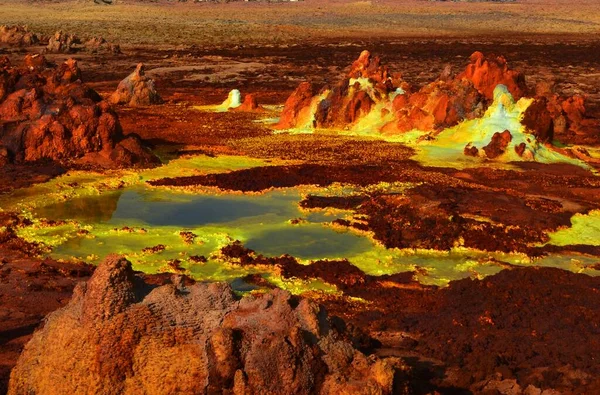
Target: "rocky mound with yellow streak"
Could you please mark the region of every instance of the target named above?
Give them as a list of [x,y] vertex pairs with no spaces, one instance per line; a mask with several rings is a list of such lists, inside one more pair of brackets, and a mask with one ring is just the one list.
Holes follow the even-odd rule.
[[386,362],[367,356],[355,349],[352,338],[341,321],[329,318],[323,308],[309,300],[295,298],[285,291],[275,290],[265,294],[237,298],[228,285],[219,283],[186,285],[181,278],[175,278],[172,284],[153,287],[135,275],[128,261],[113,254],[100,264],[89,281],[76,286],[73,298],[67,306],[49,315],[43,328],[36,333],[23,352],[11,375],[8,394],[51,393],[160,393],[304,394],[311,393],[334,394],[391,394],[393,389],[394,368]]
[[332,129],[358,135],[374,135],[418,146],[436,147],[438,152],[433,154],[455,159],[464,155],[504,161],[531,160],[546,162],[574,162],[593,160],[579,147],[565,150],[554,147],[551,143],[555,137],[563,138],[567,144],[594,141],[593,134],[600,135],[600,123],[586,118],[583,97],[562,98],[548,90],[529,97],[529,91],[523,74],[510,68],[504,57],[474,53],[464,71],[455,76],[447,68],[436,81],[415,90],[399,74],[393,73],[367,51],[363,51],[346,76],[334,87],[325,87],[319,90],[307,82],[301,83],[286,102],[276,129],[290,131],[310,131],[322,129]]

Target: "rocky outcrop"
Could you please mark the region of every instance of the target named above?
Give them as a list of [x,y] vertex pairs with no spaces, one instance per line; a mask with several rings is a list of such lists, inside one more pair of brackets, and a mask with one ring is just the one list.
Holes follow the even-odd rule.
[[525,112],[521,122],[529,132],[535,135],[538,140],[545,142],[550,142],[555,139],[567,144],[597,144],[600,140],[600,121],[586,117],[586,109],[584,97],[577,95],[570,97],[562,97],[554,93],[550,87],[546,89],[539,89],[535,99]]
[[353,62],[351,69],[348,74],[348,78],[353,79],[358,79],[362,78],[370,80],[374,82],[377,89],[381,91],[390,92],[402,83],[401,76],[397,74],[393,76],[388,67],[381,64],[381,59],[377,56],[372,56],[370,52],[365,50],[361,52],[359,58]]
[[479,149],[476,147],[470,144],[467,144],[464,149],[463,152],[465,156],[477,157],[479,154]]
[[241,112],[262,112],[266,110],[263,107],[259,105],[255,95],[253,94],[246,94],[243,101],[240,106],[231,110]]
[[464,120],[477,118],[484,114],[485,108],[482,95],[477,91],[471,82],[465,79],[447,80],[441,79],[425,86],[417,92],[409,95],[400,95],[395,98],[392,107],[395,119],[384,127],[381,131],[387,134],[396,134],[416,129],[424,131],[434,131],[453,126]]
[[[488,158],[494,159],[503,154],[511,141],[512,141],[512,136],[510,131],[506,130],[502,132],[497,132],[493,135],[491,140],[489,144],[483,147],[483,150]],[[516,151],[518,153],[520,149]],[[523,149],[524,152],[524,146]]]
[[75,52],[75,45],[82,43],[79,38],[72,34],[67,33],[59,31],[49,38],[48,44],[46,48],[47,52],[56,53],[70,53]]
[[494,90],[497,85],[501,84],[506,86],[513,97],[517,100],[526,95],[527,89],[524,75],[517,71],[510,69],[506,60],[504,57],[491,55],[487,56],[480,52],[474,52],[470,58],[470,63],[463,72],[456,77],[459,79],[466,79],[472,82],[476,89],[489,100],[492,100],[494,96]]
[[40,40],[40,38],[37,34],[32,32],[25,26],[12,26],[2,25],[0,28],[0,43],[7,44],[11,46],[23,47],[28,46],[32,46],[38,44]]
[[0,73],[0,145],[5,148],[11,161],[18,163],[51,160],[67,165],[82,164],[109,167],[146,166],[157,164],[158,160],[150,151],[143,147],[139,139],[135,135],[124,136],[117,115],[106,102],[102,102],[100,96],[81,81],[81,72],[75,60],[71,59],[57,67],[48,63],[42,55],[27,56],[23,68],[12,67],[6,59],[0,63],[4,65]]
[[120,82],[115,92],[109,97],[108,101],[113,104],[120,104],[134,107],[139,106],[146,106],[155,104],[159,104],[163,102],[154,85],[154,81],[145,75],[145,66],[141,63],[139,63],[133,73]]
[[365,355],[355,349],[343,323],[329,318],[323,308],[312,302],[294,297],[285,291],[275,290],[263,295],[250,295],[238,300],[228,285],[215,283],[187,285],[175,276],[173,283],[153,288],[135,276],[128,261],[113,255],[101,263],[88,283],[77,285],[71,302],[65,307],[49,315],[43,328],[36,333],[23,352],[11,375],[8,394],[45,393],[168,393],[297,394],[318,393],[389,394],[392,390],[394,369],[385,362]]
[[94,37],[89,40],[85,42],[84,46],[87,51],[93,53],[104,53],[121,54],[121,47],[117,44],[113,44],[109,42],[99,35],[98,37]]
[[93,53],[105,53],[120,54],[121,50],[119,45],[110,43],[101,36],[94,37],[84,42],[75,35],[61,31],[58,31],[53,35],[49,37],[32,32],[25,26],[10,26],[2,25],[0,28],[0,42],[12,46],[24,47],[38,45],[46,45],[45,51],[49,53],[72,53],[82,51]]
[[212,111],[221,112],[226,112],[230,111],[237,112],[251,112],[255,113],[260,112],[264,112],[267,110],[259,104],[255,94],[250,93],[243,96],[239,89],[233,89],[229,91],[227,98],[219,105],[215,106],[208,106]]
[[311,105],[314,100],[313,97],[317,92],[316,88],[310,82],[302,82],[288,98],[285,103],[284,108],[281,113],[280,120],[276,127],[279,129],[287,129],[306,124],[313,125],[312,118]]
[[241,92],[237,89],[233,89],[228,93],[228,97],[215,109],[218,112],[225,112],[229,111],[240,112],[263,112],[266,110],[261,106],[259,105],[255,95],[253,94],[246,94],[242,101],[242,96]]
[[326,86],[317,93],[312,85],[306,82],[301,84],[286,102],[277,129],[300,128],[329,128],[346,129],[358,126],[388,134],[398,134],[415,129],[427,132],[436,131],[453,126],[464,120],[469,120],[482,116],[493,97],[493,91],[498,84],[505,84],[518,97],[522,96],[526,90],[523,75],[509,69],[504,58],[491,56],[486,58],[480,53],[475,53],[465,71],[453,78],[450,68],[445,70],[439,79],[415,91],[402,78],[400,74],[390,72],[388,68],[382,65],[379,57],[374,57],[367,51],[363,51],[360,56],[353,64],[348,74],[336,85],[332,87]]
[[401,79],[400,75],[392,75],[386,66],[381,65],[380,57],[374,57],[367,51],[363,51],[353,64],[348,74],[336,85],[332,87],[326,86],[315,96],[315,89],[310,83],[302,83],[287,100],[279,123],[276,127],[283,129],[298,127],[333,128],[343,128],[356,122],[370,113],[377,103],[384,103],[390,101],[390,95],[402,86],[408,87]]

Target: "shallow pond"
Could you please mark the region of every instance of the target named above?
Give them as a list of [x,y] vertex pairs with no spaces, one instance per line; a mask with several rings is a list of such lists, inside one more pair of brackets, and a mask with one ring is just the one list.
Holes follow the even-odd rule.
[[[219,234],[223,240],[240,239],[248,247],[262,254],[273,256],[289,254],[301,259],[338,258],[366,251],[374,247],[373,241],[353,233],[336,230],[326,225],[337,218],[352,214],[347,211],[302,211],[297,204],[303,197],[297,190],[279,190],[258,195],[230,194],[213,195],[181,193],[165,190],[134,188],[128,190],[78,198],[41,207],[34,210],[34,216],[54,220],[73,220],[84,226],[92,226],[96,231],[107,227],[122,239],[124,243],[111,242],[109,248],[118,248],[115,252],[126,253],[132,241],[137,238],[149,248],[170,232],[180,238],[179,232],[191,231],[198,236],[202,244],[187,245],[187,254],[216,252],[208,250],[208,246],[219,247],[209,241]],[[58,246],[54,252],[78,255],[90,254],[108,244],[100,232],[94,232],[95,238],[81,237]],[[144,228],[144,232],[114,232],[125,227]],[[167,251],[161,257],[174,256],[167,252],[184,240],[178,240],[172,245],[167,244]],[[292,224],[292,220],[299,220],[297,225]],[[136,249],[141,245],[135,242]]]
[[[82,174],[67,175],[4,198],[3,206],[15,210],[19,210],[33,220],[33,225],[19,229],[19,234],[27,240],[41,242],[48,246],[47,255],[60,259],[81,259],[95,264],[111,253],[119,253],[131,260],[135,269],[150,273],[181,270],[199,280],[229,281],[244,288],[239,279],[250,273],[259,273],[281,287],[297,292],[313,289],[336,291],[333,287],[318,281],[306,282],[281,280],[274,269],[241,267],[220,254],[220,249],[236,240],[260,254],[268,256],[292,255],[304,263],[320,259],[347,259],[368,274],[377,275],[390,274],[418,269],[420,281],[427,284],[446,285],[448,281],[468,277],[482,277],[499,272],[502,268],[498,261],[519,265],[538,265],[559,267],[578,272],[599,274],[590,267],[596,263],[594,259],[578,256],[552,256],[533,262],[526,256],[515,254],[489,253],[458,248],[452,251],[404,250],[386,249],[368,235],[330,225],[335,219],[351,217],[354,212],[338,210],[302,210],[298,204],[306,193],[326,195],[355,193],[355,189],[348,186],[290,188],[274,190],[260,194],[223,193],[218,191],[186,190],[146,187],[145,179],[169,175],[174,171],[197,175],[200,168],[220,172],[240,165],[232,159],[213,159],[193,159],[154,170],[145,175],[131,174],[102,175]],[[397,188],[400,194],[403,187],[386,185],[377,188]],[[240,167],[262,164],[245,161]]]

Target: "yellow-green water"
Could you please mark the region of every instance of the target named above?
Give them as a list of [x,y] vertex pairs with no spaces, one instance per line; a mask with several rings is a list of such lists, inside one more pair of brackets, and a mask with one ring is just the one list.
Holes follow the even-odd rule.
[[583,244],[596,246],[600,246],[600,210],[594,210],[587,214],[575,214],[571,219],[571,227],[559,230],[550,234],[550,244],[558,245],[562,246],[567,245]]
[[[597,274],[591,267],[596,261],[580,256],[553,256],[533,262],[524,255],[480,252],[458,247],[450,251],[407,250],[387,249],[373,239],[372,235],[330,225],[334,219],[352,217],[354,212],[339,210],[302,210],[298,204],[306,193],[325,195],[346,195],[361,192],[383,191],[400,193],[411,184],[398,183],[373,185],[362,190],[351,185],[334,185],[328,188],[309,187],[278,189],[259,194],[228,193],[212,190],[149,187],[144,181],[165,176],[204,174],[268,164],[245,157],[197,158],[175,160],[160,168],[141,172],[125,171],[102,174],[74,172],[45,183],[0,198],[0,207],[5,210],[16,210],[33,220],[33,225],[18,229],[19,235],[27,240],[41,242],[46,246],[46,254],[58,259],[81,259],[95,264],[110,253],[121,253],[132,261],[135,269],[150,273],[175,270],[168,263],[177,260],[185,272],[199,280],[237,282],[247,274],[258,273],[277,285],[297,293],[309,290],[336,292],[335,287],[316,280],[312,281],[283,280],[273,267],[243,267],[220,254],[220,249],[237,239],[247,247],[267,256],[292,255],[305,265],[316,259],[346,259],[370,275],[390,274],[419,269],[418,279],[425,284],[446,285],[449,281],[471,276],[480,278],[503,270],[498,261],[519,265],[539,265],[560,267],[578,272]],[[589,226],[574,217],[574,228],[563,232],[588,232]],[[192,241],[183,239],[181,232],[191,232],[197,237]],[[163,244],[166,249],[153,253],[146,249]],[[204,256],[208,260],[203,263],[194,261],[194,256]]]

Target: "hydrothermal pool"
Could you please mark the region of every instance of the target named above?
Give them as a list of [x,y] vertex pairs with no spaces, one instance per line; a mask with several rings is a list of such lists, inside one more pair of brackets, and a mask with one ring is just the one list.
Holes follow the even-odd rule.
[[[330,226],[332,220],[353,215],[351,211],[331,210],[316,210],[306,211],[299,208],[298,203],[302,198],[302,190],[295,188],[271,191],[262,194],[186,193],[168,189],[152,189],[138,185],[122,190],[108,191],[99,195],[76,197],[63,202],[57,202],[35,208],[32,213],[38,223],[22,230],[22,236],[31,240],[41,240],[53,248],[47,253],[55,258],[68,259],[75,258],[97,263],[107,254],[115,252],[127,256],[138,270],[149,272],[170,271],[174,269],[169,263],[177,260],[179,266],[195,279],[234,281],[250,273],[260,273],[282,287],[300,291],[308,289],[335,290],[325,284],[318,282],[300,284],[296,282],[284,281],[267,268],[242,267],[227,261],[219,252],[221,248],[238,239],[247,247],[267,256],[291,255],[306,263],[319,259],[347,259],[367,273],[374,275],[389,274],[422,268],[419,278],[423,283],[443,285],[451,280],[471,276],[480,277],[496,273],[503,268],[497,261],[519,264],[530,264],[529,258],[516,254],[491,253],[461,249],[446,252],[386,249],[366,235]],[[564,267],[571,270],[593,272],[589,267],[594,263],[582,257],[552,256],[535,264]],[[186,234],[195,236],[192,241],[184,239]],[[207,258],[207,262],[197,262],[200,256]]]
[[[181,193],[165,190],[135,188],[121,192],[113,192],[97,196],[76,198],[66,202],[53,204],[34,210],[34,215],[45,219],[75,221],[85,228],[91,227],[95,237],[79,237],[56,246],[54,254],[79,256],[99,250],[117,247],[117,252],[127,254],[133,240],[136,248],[146,244],[143,248],[153,246],[152,242],[171,241],[172,245],[164,243],[168,248],[159,254],[163,258],[175,259],[185,254],[211,254],[234,239],[242,240],[247,247],[266,255],[290,254],[302,259],[339,258],[367,251],[374,247],[373,242],[366,238],[350,232],[339,231],[325,225],[337,218],[352,213],[340,211],[301,211],[297,204],[302,198],[299,192],[292,190],[278,190],[259,195],[229,194],[214,195]],[[197,235],[199,240],[180,250],[175,246],[184,242],[178,233],[191,232]],[[140,231],[122,231],[125,227],[144,230]],[[128,242],[117,243],[113,234]],[[106,238],[102,230],[108,230]]]
[[309,289],[336,291],[333,287],[318,281],[306,282],[283,280],[274,267],[243,267],[220,254],[220,249],[236,240],[241,241],[246,247],[266,256],[292,255],[306,264],[319,259],[346,259],[369,275],[381,275],[416,270],[420,281],[426,284],[446,285],[449,281],[466,277],[481,277],[499,272],[506,264],[551,266],[595,275],[599,272],[593,269],[596,259],[578,255],[553,255],[532,262],[526,255],[482,252],[458,247],[450,251],[386,249],[367,234],[331,225],[335,219],[351,217],[354,212],[337,210],[302,210],[298,204],[306,193],[321,195],[340,195],[392,189],[402,194],[405,186],[381,184],[360,189],[347,185],[334,185],[328,188],[302,187],[272,190],[261,194],[227,193],[213,189],[149,188],[144,181],[174,174],[201,174],[264,165],[262,161],[231,157],[195,158],[175,160],[160,168],[137,173],[129,171],[104,174],[75,172],[1,198],[2,209],[18,211],[32,220],[32,225],[18,229],[20,236],[29,241],[41,242],[47,247],[45,254],[58,259],[81,259],[95,264],[110,253],[121,253],[131,260],[137,270],[153,273],[163,271],[183,271],[199,280],[239,282],[246,274],[258,273],[277,285],[299,293]]

